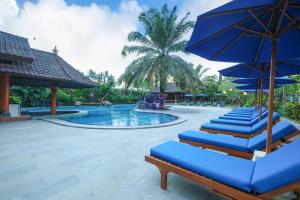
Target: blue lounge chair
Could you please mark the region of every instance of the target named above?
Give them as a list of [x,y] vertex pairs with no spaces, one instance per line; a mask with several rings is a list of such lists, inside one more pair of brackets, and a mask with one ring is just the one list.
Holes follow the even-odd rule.
[[239,109],[234,109],[231,111],[229,112],[247,112],[245,113],[249,112],[247,113],[255,111],[256,109],[251,108],[247,109],[243,109],[237,108]]
[[[249,159],[251,159],[255,150],[263,150],[266,145],[267,131],[265,131],[261,134],[249,139],[234,137],[226,135],[215,134],[211,134],[203,132],[189,130],[181,133],[178,136],[181,142],[193,145],[194,146],[199,146],[206,149],[210,149],[224,152],[233,155]],[[300,133],[294,125],[287,121],[282,121],[272,127],[272,148],[275,148],[282,143],[288,142],[293,137]]]
[[201,102],[199,101],[197,101],[197,106],[200,106]]
[[[237,120],[227,119],[213,119],[209,121],[212,123],[227,124],[230,125],[247,126],[251,126],[258,122],[259,120],[259,116],[257,115],[256,117],[249,121],[250,120],[239,120],[235,119]],[[263,114],[262,112],[262,119],[263,119],[268,116],[268,112],[266,110]]]
[[245,117],[251,117],[256,114],[257,114],[256,110],[255,112],[247,113],[228,113],[223,116],[230,116]]
[[171,172],[195,182],[230,199],[249,200],[257,200],[270,199],[281,194],[291,191],[296,191],[299,198],[300,180],[300,140],[297,140],[279,149],[256,161],[251,161],[236,157],[221,154],[217,152],[210,151],[182,143],[171,141],[162,144],[151,149],[150,154],[145,156],[146,161],[157,166],[161,174],[161,188],[167,190],[167,175]]
[[240,108],[236,108],[231,111],[236,111],[247,112],[256,110],[256,107],[250,107],[252,108],[248,107],[238,107]]
[[202,105],[205,106],[207,106],[207,101],[204,101]]
[[[233,110],[228,113],[229,114],[251,114],[258,113],[258,110],[254,108],[254,110],[245,111],[241,110]],[[263,106],[262,111],[265,111],[267,109],[264,107]]]
[[216,107],[217,106],[217,102],[213,101],[212,104],[212,106]]
[[[223,119],[234,120],[246,121],[250,121],[258,117],[259,117],[259,113],[255,113],[257,114],[253,114],[252,116],[236,116],[238,115],[234,116],[233,115],[231,116],[227,116],[223,115],[225,116],[220,116],[219,119]],[[262,115],[267,112],[268,112],[268,110],[264,110],[262,113]]]
[[[262,133],[265,128],[266,128],[268,120],[268,118],[267,117],[252,126],[244,126],[230,125],[224,124],[208,123],[202,124],[200,129],[201,131],[205,131],[211,133],[217,133],[239,137],[246,138],[250,138],[258,134]],[[274,112],[273,115],[273,122],[275,123],[279,120],[280,116],[278,113]]]

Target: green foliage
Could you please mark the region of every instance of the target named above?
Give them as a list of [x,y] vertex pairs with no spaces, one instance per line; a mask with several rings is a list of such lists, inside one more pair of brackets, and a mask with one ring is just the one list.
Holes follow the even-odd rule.
[[67,105],[74,105],[75,101],[73,97],[72,98],[71,89],[58,89],[57,94],[57,100],[58,104]]
[[177,55],[178,51],[186,53],[184,49],[188,41],[183,40],[184,35],[194,26],[194,22],[187,20],[189,13],[185,15],[182,19],[178,20],[177,13],[177,8],[175,7],[171,10],[168,9],[167,5],[164,5],[161,10],[151,9],[149,11],[141,13],[139,17],[139,20],[142,24],[145,30],[145,34],[135,31],[128,34],[128,41],[134,43],[133,45],[125,46],[122,51],[122,55],[125,56],[134,53],[141,57],[133,61],[126,69],[125,73],[119,78],[119,82],[124,83],[125,88],[134,87],[139,87],[145,84],[149,87],[152,88],[159,85],[161,90],[165,90],[166,84],[168,79],[171,78],[175,80],[175,82],[179,79],[192,83],[197,82],[198,80],[194,72],[193,65],[187,62]]
[[300,103],[298,102],[286,102],[282,103],[277,103],[275,106],[277,111],[282,115],[291,119],[295,120],[300,121]]
[[11,103],[9,104],[17,104],[21,105],[22,101],[20,97],[18,96],[10,96],[9,102]]
[[11,88],[11,96],[14,96],[19,98],[22,99],[21,104],[23,107],[38,106],[44,106],[48,104],[48,98],[50,94],[50,90],[45,88],[24,87],[17,86],[14,86],[12,87]]
[[219,86],[219,84],[217,80],[217,76],[215,75],[211,76],[205,76],[202,80],[203,86],[203,90],[200,91],[204,93],[211,99],[214,98],[214,94],[219,93],[220,93],[218,88]]

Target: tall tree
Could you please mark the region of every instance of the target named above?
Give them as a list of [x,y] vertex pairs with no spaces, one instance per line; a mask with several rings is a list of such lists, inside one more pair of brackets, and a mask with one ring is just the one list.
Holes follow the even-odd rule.
[[198,64],[195,69],[195,71],[197,75],[200,80],[202,79],[205,73],[207,73],[208,70],[210,70],[210,68],[207,68],[200,64]]
[[168,78],[178,79],[185,77],[186,81],[191,81],[189,82],[197,81],[192,64],[187,62],[178,55],[179,52],[185,52],[185,48],[187,41],[183,39],[184,35],[194,26],[194,22],[190,21],[187,21],[188,13],[181,19],[179,21],[176,13],[177,9],[175,6],[171,11],[166,4],[160,10],[152,9],[139,15],[139,20],[143,25],[145,32],[144,34],[136,31],[128,33],[128,41],[135,43],[129,46],[125,46],[122,51],[122,55],[125,56],[132,53],[136,53],[139,57],[131,63],[129,65],[126,69],[124,74],[120,77],[120,81],[125,83],[125,87],[133,86],[137,87],[141,85],[145,82],[150,86],[154,86],[158,85],[163,93],[165,89]]

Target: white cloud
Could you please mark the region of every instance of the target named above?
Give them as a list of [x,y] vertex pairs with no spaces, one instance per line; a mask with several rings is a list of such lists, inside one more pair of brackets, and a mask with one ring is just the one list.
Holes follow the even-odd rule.
[[[124,58],[121,55],[121,50],[127,40],[127,35],[130,31],[137,30],[138,26],[138,14],[143,10],[136,1],[122,1],[117,11],[112,11],[108,6],[92,4],[88,6],[68,5],[62,0],[41,0],[37,3],[25,2],[24,7],[19,10],[15,0],[0,0],[6,3],[0,3],[0,19],[4,22],[0,25],[0,29],[15,34],[29,38],[30,43],[33,48],[38,48],[44,50],[51,51],[55,44],[58,48],[59,54],[75,67],[85,72],[89,69],[94,69],[97,71],[109,70],[114,75],[119,76],[132,59],[132,57]],[[9,10],[5,13],[1,13],[1,10]]]
[[[32,47],[48,51],[51,51],[55,45],[58,47],[59,54],[73,66],[85,72],[89,69],[93,69],[97,71],[109,70],[109,72],[116,76],[121,75],[126,67],[136,56],[134,55],[124,58],[120,54],[123,47],[127,42],[127,36],[130,31],[138,30],[139,26],[138,21],[138,15],[143,9],[136,0],[123,0],[118,9],[112,10],[107,6],[103,5],[93,4],[87,6],[71,5],[67,5],[64,0],[39,0],[36,4],[26,1],[23,8],[19,8],[15,0],[0,0],[0,30],[6,31],[15,34],[29,38],[29,41]],[[181,17],[189,11],[191,12],[190,19],[196,20],[197,15],[202,13],[229,1],[230,0],[185,0],[182,5],[179,11]],[[212,68],[209,73],[214,75],[220,69],[233,64],[212,62],[193,55],[188,56],[184,55],[185,59],[195,64],[200,63],[207,67]],[[175,4],[179,0],[173,0]]]
[[15,0],[0,0],[0,26],[4,24],[4,22],[6,19],[17,15],[19,11],[19,9]]
[[[210,10],[220,6],[226,3],[232,1],[230,0],[185,0],[183,4],[179,14],[182,18],[187,12],[190,12],[189,20],[197,21],[196,20],[198,15],[202,14]],[[210,75],[217,74],[218,70],[234,65],[234,63],[217,62],[211,61],[208,60],[192,54],[191,54],[187,56],[186,55],[182,56],[184,57],[189,61],[196,65],[200,63],[206,67],[211,68],[211,70],[209,70],[207,74]],[[187,34],[189,39],[191,32]]]

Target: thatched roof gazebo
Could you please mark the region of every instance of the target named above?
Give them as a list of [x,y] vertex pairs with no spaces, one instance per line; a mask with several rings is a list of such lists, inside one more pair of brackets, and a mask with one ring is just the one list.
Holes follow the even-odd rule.
[[43,51],[31,48],[28,42],[28,39],[0,31],[0,113],[9,113],[9,91],[11,85],[45,87],[51,88],[51,114],[56,114],[56,96],[57,88],[87,88],[96,86],[96,84],[75,69],[57,54]]
[[[183,91],[178,87],[177,87],[175,83],[173,83],[169,82],[168,84],[167,82],[166,88],[164,92],[164,94],[166,94],[167,95],[166,100],[169,102],[176,103],[183,98],[184,97],[182,97],[185,92]],[[156,87],[152,92],[152,93],[156,93],[156,94],[160,93],[160,87]]]

